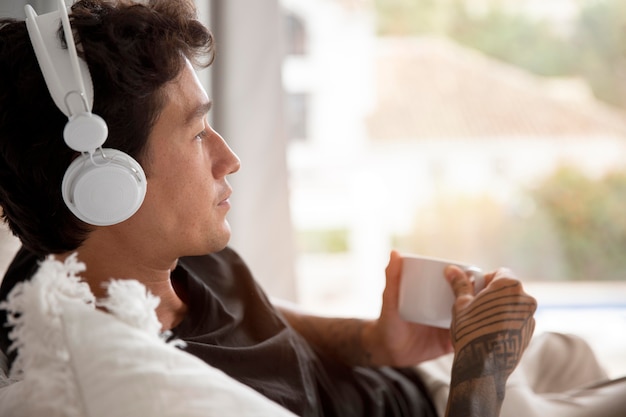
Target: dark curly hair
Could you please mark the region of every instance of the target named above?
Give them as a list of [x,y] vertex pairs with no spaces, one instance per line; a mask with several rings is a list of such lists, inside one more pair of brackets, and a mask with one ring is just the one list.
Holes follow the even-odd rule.
[[[80,53],[88,65],[94,85],[94,113],[100,115],[107,123],[110,132],[105,146],[126,152],[141,163],[144,157],[147,139],[153,125],[164,106],[163,86],[178,75],[187,58],[198,68],[210,65],[214,57],[214,42],[210,31],[197,20],[193,1],[168,0],[137,3],[128,1],[82,0],[73,5],[70,18]],[[3,218],[27,248],[38,254],[59,253],[75,250],[84,240],[92,227],[77,219],[66,207],[61,197],[61,183],[65,170],[77,154],[65,145],[62,134],[67,119],[55,105],[48,92],[27,33],[25,22],[12,19],[0,19],[0,204]],[[57,35],[63,42],[63,32],[60,28]]]

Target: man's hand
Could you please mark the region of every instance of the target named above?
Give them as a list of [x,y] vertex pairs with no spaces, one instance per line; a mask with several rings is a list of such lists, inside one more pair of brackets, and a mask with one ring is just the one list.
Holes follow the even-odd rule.
[[486,288],[475,296],[472,281],[459,268],[451,266],[445,272],[456,296],[451,330],[455,356],[452,371],[450,392],[447,416],[497,416],[503,400],[506,380],[517,365],[532,336],[536,324],[533,317],[537,304],[534,298],[525,293],[520,282],[512,277],[510,271],[502,269],[485,277]]
[[400,317],[398,310],[399,290],[402,265],[402,258],[395,250],[391,255],[386,272],[386,286],[383,296],[383,304],[379,318],[375,320],[319,317],[308,315],[284,306],[279,307],[285,317],[293,327],[311,343],[330,356],[348,365],[369,366],[408,366],[452,352],[449,330],[407,322]]
[[383,302],[380,316],[377,321],[372,322],[364,329],[364,346],[370,354],[371,365],[411,366],[427,360],[436,358],[453,350],[448,329],[443,329],[405,321],[399,315],[399,292],[402,267],[402,258],[396,251],[392,251],[389,263],[386,269],[386,285],[383,295]]
[[[458,366],[457,379],[471,377],[471,373],[484,368],[486,358],[491,358],[490,353],[506,340],[501,338],[526,329],[526,336],[505,363],[510,371],[514,368],[528,342],[534,326],[532,316],[535,306],[534,298],[528,296],[528,313],[517,314],[506,308],[497,308],[488,302],[497,297],[497,290],[505,291],[498,294],[519,294],[518,287],[507,288],[507,283],[517,283],[521,289],[519,282],[491,275],[485,276],[486,289],[474,298],[472,284],[464,273],[457,269],[461,276],[452,280],[457,300],[454,313],[453,341],[449,330],[408,322],[400,317],[398,308],[402,258],[397,252],[392,251],[386,271],[386,284],[380,316],[375,320],[365,320],[311,316],[290,308],[280,308],[288,322],[312,344],[336,359],[349,365],[408,367],[456,350]],[[477,325],[471,320],[481,320],[485,307],[499,318],[493,322],[488,318],[484,319],[485,326]],[[481,342],[487,344],[486,357],[475,358],[472,348],[478,349]],[[510,372],[502,372],[500,363],[488,363],[492,372],[507,378]],[[525,327],[516,321],[516,317],[529,319]],[[511,303],[519,302],[514,295]],[[463,368],[467,362],[470,368]],[[496,340],[490,343],[490,337]]]

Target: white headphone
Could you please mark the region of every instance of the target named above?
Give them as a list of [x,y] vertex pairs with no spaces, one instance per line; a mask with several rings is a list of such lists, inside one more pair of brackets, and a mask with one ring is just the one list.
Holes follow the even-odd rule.
[[[146,194],[147,182],[144,171],[138,162],[130,156],[116,149],[101,148],[109,134],[106,122],[99,116],[91,113],[93,101],[93,87],[91,77],[86,63],[78,57],[66,7],[63,0],[58,0],[58,11],[38,16],[30,5],[25,6],[27,30],[48,89],[56,105],[69,119],[64,129],[64,141],[72,149],[82,154],[69,165],[62,182],[62,193],[65,203],[73,214],[86,223],[99,226],[106,226],[119,223],[131,217],[140,207]],[[63,49],[56,35],[59,25],[59,18],[62,24],[68,49]]]

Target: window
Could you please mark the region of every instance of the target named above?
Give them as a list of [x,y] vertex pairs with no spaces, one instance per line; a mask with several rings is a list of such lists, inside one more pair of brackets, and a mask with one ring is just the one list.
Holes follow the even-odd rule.
[[[608,340],[591,323],[598,306],[615,306],[620,328],[626,328],[626,223],[622,214],[626,206],[626,80],[621,69],[626,66],[623,29],[626,25],[626,4],[621,0],[544,2],[537,0],[435,2],[428,0],[367,2],[282,0],[297,11],[307,31],[308,52],[305,65],[284,65],[287,91],[306,91],[308,99],[293,94],[289,112],[306,107],[306,125],[306,141],[292,141],[288,148],[292,216],[296,233],[316,236],[341,229],[345,251],[300,248],[296,265],[301,305],[322,314],[376,315],[384,282],[384,270],[390,248],[477,264],[488,270],[509,265],[538,295],[544,312],[559,311],[564,302],[581,307],[587,317],[572,321],[571,332],[593,332],[592,344],[597,347]],[[548,326],[557,315],[548,315],[538,322]],[[557,329],[564,330],[564,316],[559,316]]]

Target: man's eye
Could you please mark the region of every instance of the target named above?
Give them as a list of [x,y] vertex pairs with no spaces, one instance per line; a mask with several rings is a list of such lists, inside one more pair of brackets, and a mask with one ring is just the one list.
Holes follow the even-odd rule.
[[200,140],[202,140],[206,138],[207,137],[207,133],[206,130],[203,130],[195,136],[195,139]]

